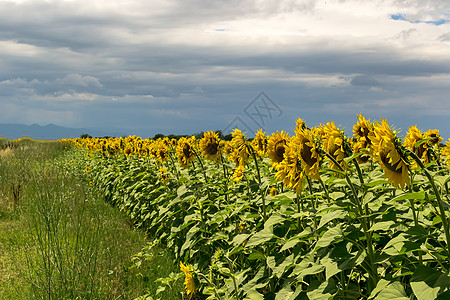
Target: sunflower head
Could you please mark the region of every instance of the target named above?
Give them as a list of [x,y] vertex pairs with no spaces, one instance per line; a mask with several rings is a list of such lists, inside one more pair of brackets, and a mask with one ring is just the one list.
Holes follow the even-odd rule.
[[233,174],[233,180],[236,182],[238,182],[243,178],[244,174],[245,166],[240,164],[240,165],[237,166]]
[[167,169],[163,167],[162,166],[159,170],[160,172],[160,176],[162,181],[166,184],[169,182],[169,176],[167,172]]
[[232,133],[231,148],[232,146],[232,155],[236,163],[236,165],[241,165],[245,166],[247,164],[249,157],[249,148],[248,150],[249,143],[246,138],[244,134],[238,129],[234,129]]
[[299,140],[295,135],[287,143],[283,161],[278,165],[278,170],[275,176],[278,180],[282,182],[285,187],[296,190],[298,195],[303,188],[305,179],[304,177],[300,155],[299,148]]
[[311,178],[319,180],[319,166],[321,159],[319,152],[319,144],[318,140],[314,134],[312,130],[297,130],[295,137],[295,143],[297,146],[300,155],[301,163],[304,174]]
[[[322,138],[323,147],[325,151],[331,155],[338,163],[342,168],[347,168],[344,158],[348,156],[346,152],[348,142],[345,137],[343,132],[335,126],[334,121],[327,123],[324,127],[324,134]],[[339,169],[331,160],[330,163],[330,167],[333,169]]]
[[218,162],[220,158],[220,141],[219,137],[217,133],[212,131],[208,131],[210,132],[205,132],[202,139],[200,140],[199,145],[200,150],[203,156],[207,159],[216,162]]
[[373,131],[373,123],[370,122],[370,120],[366,120],[364,116],[362,116],[362,114],[357,115],[358,121],[353,127],[353,129],[354,137],[358,140],[362,140],[362,139],[366,141],[369,146],[371,143],[369,136]]
[[424,134],[425,138],[431,138],[429,142],[430,145],[434,146],[438,146],[439,144],[443,139],[440,135],[439,132],[439,130],[435,129],[429,129],[431,130],[427,130]]
[[271,159],[272,165],[273,168],[277,169],[279,164],[283,161],[284,157],[285,149],[288,139],[289,141],[289,136],[286,132],[282,131],[281,130],[281,134],[278,130],[277,132],[272,134],[273,135],[269,137],[267,149],[269,158]]
[[190,138],[183,137],[178,140],[178,142],[176,148],[177,157],[180,164],[183,168],[188,168],[191,161],[195,159],[194,147],[195,141],[195,135]]
[[195,282],[193,276],[193,267],[190,265],[184,265],[180,260],[180,269],[184,274],[185,275],[185,279],[184,283],[186,292],[188,296],[194,294],[196,289]]
[[415,153],[418,157],[422,159],[427,163],[428,161],[427,156],[428,158],[427,151],[427,143],[422,143],[418,145],[418,141],[419,142],[426,138],[425,137],[422,132],[418,129],[416,125],[409,127],[408,131],[405,137],[403,144],[406,148]]
[[259,129],[255,135],[255,137],[252,141],[252,146],[253,148],[259,156],[264,156],[267,152],[268,139],[265,133],[266,132],[262,132],[262,129]]
[[277,194],[277,189],[274,187],[273,186],[270,190],[270,194],[271,198],[274,198]]
[[386,120],[382,119],[380,123],[377,122],[374,128],[374,133],[371,139],[373,144],[374,150],[373,154],[380,164],[380,167],[385,170],[385,178],[398,189],[399,185],[402,189],[406,185],[410,185],[408,170],[409,163],[406,156],[401,147],[400,141],[395,132],[389,126]]
[[449,141],[446,141],[445,146],[444,146],[442,151],[444,156],[445,156],[447,165],[449,165],[450,167],[450,138]]

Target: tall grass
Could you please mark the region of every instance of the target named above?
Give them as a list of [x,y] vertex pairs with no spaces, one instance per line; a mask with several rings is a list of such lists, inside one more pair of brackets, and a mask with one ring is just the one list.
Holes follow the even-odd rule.
[[[102,197],[90,185],[83,168],[79,166],[73,152],[65,145],[57,143],[39,143],[27,140],[17,145],[3,149],[0,163],[0,299],[132,299],[158,287],[153,276],[164,276],[172,271],[176,271],[176,265],[172,263],[170,254],[165,251],[155,253],[136,268],[132,257],[148,244],[144,233],[133,229],[126,217],[103,201]],[[165,294],[163,299],[177,299],[179,294],[175,291],[171,294]]]

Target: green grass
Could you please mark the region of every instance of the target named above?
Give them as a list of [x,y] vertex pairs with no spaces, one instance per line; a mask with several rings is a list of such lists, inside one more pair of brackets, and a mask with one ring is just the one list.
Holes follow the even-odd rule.
[[[171,272],[179,273],[177,265],[173,260],[172,254],[158,247],[146,248],[148,240],[143,232],[135,229],[121,212],[105,203],[102,198],[90,184],[83,167],[77,163],[83,159],[75,157],[75,152],[65,145],[57,143],[46,143],[25,139],[13,148],[1,150],[0,163],[0,299],[132,299],[145,294],[155,296],[159,285],[156,279],[170,276]],[[159,295],[163,299],[180,299],[181,281],[173,274],[175,286],[173,290],[168,289]],[[2,140],[1,144],[8,143]]]

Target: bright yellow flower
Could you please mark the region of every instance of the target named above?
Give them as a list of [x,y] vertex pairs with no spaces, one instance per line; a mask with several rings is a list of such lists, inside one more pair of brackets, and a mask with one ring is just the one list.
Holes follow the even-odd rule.
[[220,141],[219,137],[217,133],[212,131],[208,131],[210,132],[205,132],[202,139],[200,140],[199,145],[200,150],[202,154],[205,158],[214,162],[218,162],[220,159]]
[[374,128],[374,131],[370,138],[372,142],[374,150],[373,154],[380,164],[380,167],[385,170],[385,178],[398,189],[399,185],[402,189],[406,185],[410,184],[408,169],[409,164],[405,156],[401,151],[400,147],[401,147],[399,139],[389,126],[386,120],[382,119],[380,123],[377,122]]
[[178,161],[183,168],[188,168],[191,161],[195,159],[195,155],[193,145],[194,147],[195,141],[195,135],[190,138],[182,137],[178,142],[176,149]]
[[180,260],[180,269],[185,275],[185,280],[184,282],[185,288],[187,295],[190,295],[195,293],[195,288],[196,290],[195,283],[192,273],[193,271],[193,267],[189,265],[183,265],[183,264]]
[[283,161],[278,165],[278,170],[275,176],[278,180],[282,182],[285,187],[296,190],[298,195],[303,188],[304,182],[305,180],[301,163],[300,152],[300,140],[294,135],[288,142],[285,148],[284,157]]
[[245,166],[247,164],[249,157],[248,145],[249,143],[246,139],[245,135],[238,129],[234,129],[232,133],[232,137],[231,144],[233,150],[232,154],[234,157],[236,161],[236,165],[241,165]]
[[269,158],[271,159],[272,167],[273,168],[277,170],[278,170],[279,164],[283,161],[284,157],[285,148],[288,140],[289,140],[289,134],[283,131],[280,132],[278,131],[274,133],[269,137],[268,142],[267,150]]
[[233,179],[235,182],[239,182],[243,177],[244,176],[244,172],[245,168],[244,165],[240,164],[236,167],[236,168],[233,174]]
[[274,187],[273,186],[270,190],[270,194],[271,198],[274,198],[277,194],[277,189]]
[[[344,160],[347,155],[345,150],[346,144],[344,133],[340,129],[336,127],[333,121],[328,123],[324,127],[323,144],[323,149],[333,157],[338,163],[342,168],[348,168]],[[340,168],[335,165],[331,160],[330,163],[330,168],[337,170]]]
[[163,167],[162,166],[159,170],[160,172],[160,176],[162,181],[166,184],[169,182],[169,176],[167,172],[167,169]]
[[266,132],[262,132],[262,129],[259,129],[255,135],[255,137],[252,141],[252,146],[258,156],[264,156],[267,152],[268,139],[265,133]]
[[429,129],[431,130],[427,130],[424,134],[425,138],[433,138],[428,142],[433,146],[438,146],[439,144],[443,139],[440,135],[438,129]]
[[370,120],[366,120],[362,114],[357,115],[358,121],[353,127],[354,139],[352,144],[353,152],[358,153],[364,153],[356,158],[358,163],[365,163],[369,161],[370,157],[370,152],[372,143],[370,139],[370,135],[373,135],[373,124]]
[[443,155],[446,157],[446,161],[447,165],[449,165],[450,167],[450,138],[449,141],[446,141],[445,146],[442,151],[443,151]]
[[[418,129],[416,125],[413,126],[409,127],[408,131],[405,137],[403,144],[406,148],[413,152],[427,164],[429,160],[428,159],[427,149],[428,147],[428,143],[422,143],[416,147],[416,143],[424,139],[425,139],[425,137],[422,132]],[[413,162],[413,166],[417,166],[417,162]]]
[[301,160],[301,165],[305,175],[311,178],[318,180],[320,179],[319,174],[319,166],[321,159],[318,146],[312,131],[305,129],[299,129],[295,131],[295,143],[300,155],[299,156]]

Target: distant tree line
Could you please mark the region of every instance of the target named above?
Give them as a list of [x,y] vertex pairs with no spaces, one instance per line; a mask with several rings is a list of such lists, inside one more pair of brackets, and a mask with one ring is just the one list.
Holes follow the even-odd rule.
[[[163,138],[167,137],[170,139],[174,139],[178,140],[182,137],[188,137],[192,135],[180,135],[170,134],[166,136],[166,135],[159,133],[158,133],[151,139],[155,140],[159,138]],[[221,140],[226,140],[228,141],[232,139],[232,135],[230,134],[224,135],[221,130],[217,130],[214,132],[216,132]],[[197,138],[195,139],[200,139],[203,137],[204,131],[192,134]],[[92,138],[92,136],[86,133],[80,135],[80,138]],[[112,138],[108,136],[103,136],[105,137],[100,137],[103,138]]]

